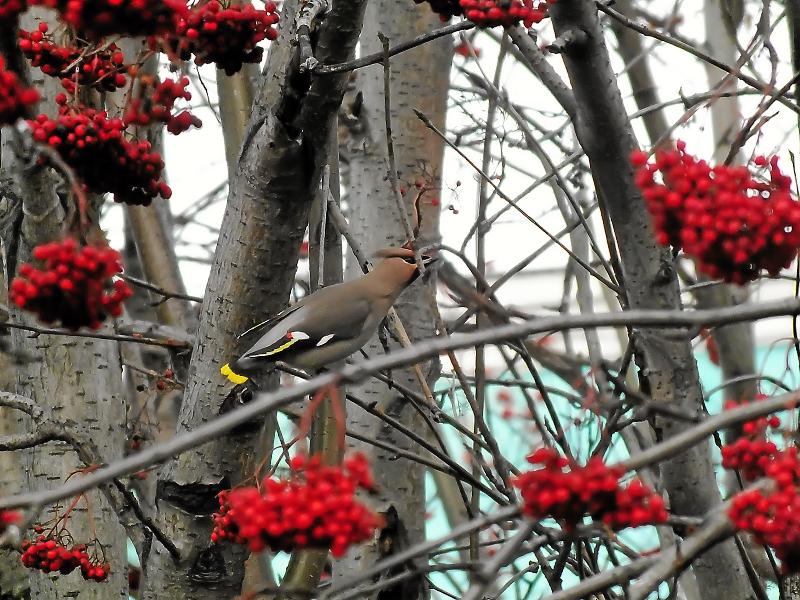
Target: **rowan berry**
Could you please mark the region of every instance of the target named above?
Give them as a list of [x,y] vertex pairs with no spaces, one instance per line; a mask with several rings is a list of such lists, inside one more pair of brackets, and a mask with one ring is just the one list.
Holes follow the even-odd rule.
[[18,17],[19,14],[27,10],[27,0],[0,0],[0,21],[11,22],[15,21]]
[[373,483],[366,458],[358,453],[345,461],[343,466],[323,466],[319,457],[295,457],[289,462],[293,473],[288,480],[264,479],[261,488],[245,487],[223,491],[218,496],[220,509],[213,517],[215,526],[210,538],[215,542],[225,540],[247,545],[253,553],[270,547],[273,551],[290,552],[298,548],[329,548],[334,556],[341,557],[350,545],[368,540],[382,524],[381,518],[355,499],[357,488],[372,489]]
[[96,556],[91,556],[87,553],[85,544],[76,545],[69,549],[60,540],[41,535],[32,542],[28,540],[23,541],[22,545],[23,553],[21,557],[22,564],[28,568],[39,570],[45,573],[51,573],[58,572],[65,575],[79,568],[84,579],[99,582],[105,581],[110,573],[110,565],[99,561]]
[[758,278],[763,270],[775,277],[792,262],[800,245],[800,204],[791,193],[791,179],[781,173],[777,158],[758,157],[753,163],[756,168],[768,168],[769,181],[759,181],[745,166],[711,165],[685,152],[685,143],[677,142],[675,150],[658,151],[653,162],[647,163],[644,153],[635,150],[630,159],[636,169],[635,180],[640,189],[653,220],[658,243],[681,249],[696,261],[698,270],[730,283],[743,284]]
[[663,522],[668,518],[664,500],[637,479],[633,480],[626,486],[619,483],[624,471],[605,465],[600,458],[592,457],[585,466],[581,466],[561,456],[553,448],[539,448],[526,459],[541,468],[523,473],[515,479],[514,485],[520,489],[523,500],[523,512],[532,518],[539,519],[550,517],[561,521],[567,530],[571,530],[588,516],[595,520],[601,520],[613,530]]
[[166,80],[159,82],[152,78],[142,78],[138,91],[137,97],[132,100],[124,117],[125,125],[132,125],[147,126],[155,122],[161,122],[166,124],[169,132],[176,135],[194,126],[198,128],[202,126],[202,121],[187,111],[174,115],[172,113],[176,99],[191,100],[192,94],[186,89],[190,82],[189,77],[183,77],[179,80]]
[[0,124],[12,124],[24,116],[28,107],[36,104],[40,98],[39,94],[35,89],[24,87],[14,71],[6,70],[4,57],[0,56]]
[[0,533],[4,532],[8,526],[13,525],[17,523],[21,520],[21,515],[19,512],[10,510],[0,510]]
[[21,51],[31,62],[32,66],[40,68],[43,73],[49,76],[59,78],[63,87],[72,94],[76,93],[79,86],[95,88],[102,91],[112,92],[127,84],[126,69],[123,53],[115,43],[108,43],[100,47],[80,46],[60,46],[55,44],[48,32],[48,23],[40,23],[37,30],[31,32],[20,29],[18,45]]
[[774,454],[764,467],[764,475],[772,480],[776,486],[774,490],[751,489],[739,493],[732,499],[728,514],[735,527],[739,530],[750,532],[758,544],[771,547],[782,562],[783,573],[797,572],[800,568],[800,494],[797,487],[800,482],[800,463],[796,448],[792,447]]
[[28,263],[23,263],[19,269],[19,276],[13,280],[10,289],[10,298],[18,307],[36,313],[38,318],[45,323],[60,322],[63,327],[73,330],[86,326],[96,330],[108,316],[118,317],[122,314],[122,302],[133,294],[131,290],[123,280],[112,281],[112,277],[122,271],[119,253],[111,248],[98,246],[79,247],[75,239],[67,238],[62,241],[37,246],[33,253],[34,258],[44,264],[41,270]]
[[224,8],[218,0],[211,0],[206,3],[196,5],[179,20],[173,33],[161,40],[151,38],[151,45],[156,46],[160,40],[172,54],[176,54],[183,60],[189,60],[194,54],[194,62],[198,65],[214,63],[227,74],[231,75],[240,71],[244,63],[260,63],[264,50],[257,44],[265,39],[272,40],[277,38],[278,32],[274,27],[278,22],[277,5],[271,1],[267,1],[263,10],[257,9],[251,4],[232,4]]
[[47,6],[58,10],[63,21],[75,28],[83,39],[97,40],[109,35],[144,36],[174,33],[177,22],[188,14],[189,10],[184,0],[30,0],[30,4]]
[[[158,195],[168,199],[172,192],[168,185],[160,180],[164,169],[164,163],[159,153],[153,151],[150,143],[143,140],[128,140],[125,136],[125,122],[121,119],[108,117],[108,113],[81,106],[67,106],[65,97],[60,97],[61,105],[58,116],[54,118],[41,114],[29,122],[34,140],[51,146],[74,171],[88,190],[97,193],[113,193],[115,201],[133,205],[147,205]],[[40,161],[45,165],[48,160],[44,156]]]

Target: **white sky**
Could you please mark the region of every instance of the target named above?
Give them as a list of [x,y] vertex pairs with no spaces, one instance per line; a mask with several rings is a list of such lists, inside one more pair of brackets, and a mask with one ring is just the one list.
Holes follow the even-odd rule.
[[[225,180],[226,170],[221,129],[210,110],[199,106],[194,112],[205,122],[202,130],[192,130],[179,136],[166,135],[166,154],[169,182],[174,192],[170,205],[177,215]],[[443,180],[441,232],[445,243],[458,247],[475,218],[478,180],[473,170],[452,151],[447,150]],[[705,69],[698,61],[684,52],[649,38],[644,40],[663,101],[709,91]],[[565,263],[565,252],[554,247],[542,255],[529,269],[549,271],[532,277],[523,276],[499,295],[509,305],[532,310],[558,305],[561,297],[562,269]],[[547,240],[523,218],[510,211],[492,229],[487,238],[490,271],[502,273]],[[554,119],[549,115],[560,113],[558,106],[543,87],[526,69],[509,57],[503,72],[502,85],[513,100],[541,114],[535,117],[550,126],[563,122],[561,116]],[[798,151],[797,120],[791,111],[776,105],[766,114],[775,115],[746,147],[747,152],[771,153],[778,149],[785,170],[790,169],[789,153]],[[189,226],[182,232],[179,256],[212,257],[195,244],[210,244],[217,238],[212,229],[222,221],[225,202],[219,202],[201,213],[200,226]],[[501,184],[503,190],[513,198],[544,172],[542,165],[525,150],[506,146],[502,151],[509,164],[519,167],[529,175],[509,167]],[[709,109],[703,108],[685,125],[678,129],[676,136],[686,140],[690,152],[708,157],[712,148]],[[564,226],[548,186],[544,185],[524,199],[522,206],[553,233]],[[699,42],[704,39],[702,2],[684,2],[678,11],[685,19],[678,29],[681,34]],[[775,27],[772,41],[783,63],[777,76],[778,87],[790,77],[788,36],[784,21]],[[208,265],[185,261],[183,269],[189,294],[203,295],[208,270]],[[474,42],[481,51],[481,65],[485,73],[494,74],[498,45],[486,35],[480,33]],[[769,282],[755,286],[755,298],[772,299],[792,294],[791,283]],[[116,207],[109,211],[107,226],[114,246],[120,247],[121,210]],[[762,341],[769,342],[786,330],[786,323],[774,321],[759,329]],[[215,69],[203,66],[200,70],[212,102],[216,102]],[[471,122],[457,107],[448,113],[448,128],[455,129]],[[739,32],[740,43],[745,46],[753,34],[755,14],[750,14]],[[653,0],[645,5],[654,13],[665,14],[673,9],[673,1]],[[768,77],[769,63],[764,52],[759,50],[754,58],[761,77]],[[741,101],[744,116],[748,117],[757,105],[759,96],[744,96]],[[631,112],[635,111],[625,76],[618,79]],[[499,113],[497,129],[515,130],[515,122]],[[538,28],[542,42],[552,41],[553,35],[546,20]],[[684,108],[678,105],[665,110],[670,122],[678,121]],[[486,102],[470,103],[472,114],[485,119]],[[193,104],[204,103],[205,90],[193,89]],[[564,72],[559,56],[551,56],[549,61],[563,76]],[[481,147],[466,150],[473,160],[480,162]],[[454,71],[453,84],[468,86],[466,80]],[[490,215],[502,207],[503,201],[497,198],[490,207]],[[647,140],[639,120],[634,123],[641,140]],[[622,62],[613,55],[614,70],[622,71]],[[773,8],[773,20],[778,16],[780,7]],[[609,44],[614,47],[617,41],[609,34]],[[597,236],[602,239],[602,227],[596,226]],[[451,100],[459,96],[460,92],[451,92]],[[465,60],[457,56],[457,64],[464,64]],[[476,72],[475,64],[467,63]],[[607,309],[600,303],[598,310]]]

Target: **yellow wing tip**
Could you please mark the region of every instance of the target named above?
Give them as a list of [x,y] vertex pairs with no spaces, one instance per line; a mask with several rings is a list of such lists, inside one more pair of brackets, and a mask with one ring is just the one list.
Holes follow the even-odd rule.
[[237,385],[245,383],[249,378],[245,376],[240,375],[232,371],[232,370],[227,362],[220,370],[221,374],[227,378],[228,380]]

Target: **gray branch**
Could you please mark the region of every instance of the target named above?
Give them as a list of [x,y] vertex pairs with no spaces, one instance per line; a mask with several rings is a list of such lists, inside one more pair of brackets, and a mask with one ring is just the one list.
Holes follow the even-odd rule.
[[[111,479],[135,472],[213,440],[234,428],[259,416],[287,405],[327,385],[339,382],[357,382],[375,372],[415,363],[448,350],[463,349],[537,333],[589,327],[615,327],[631,325],[672,328],[681,328],[717,325],[770,317],[800,314],[800,299],[794,299],[758,304],[745,304],[722,310],[697,311],[643,310],[587,315],[572,315],[544,318],[484,329],[473,333],[428,339],[401,350],[350,365],[334,373],[327,373],[271,393],[261,393],[253,401],[171,440],[148,448],[134,455],[125,458],[54,490],[41,490],[0,499],[0,509],[29,506],[41,503],[48,503],[75,495]],[[787,407],[796,402],[795,395],[787,395],[728,411],[723,419],[726,427],[737,419],[745,421],[767,408],[775,409],[769,402],[783,402],[782,406]],[[625,464],[631,469],[640,465],[632,460]],[[656,445],[649,452],[659,452]]]

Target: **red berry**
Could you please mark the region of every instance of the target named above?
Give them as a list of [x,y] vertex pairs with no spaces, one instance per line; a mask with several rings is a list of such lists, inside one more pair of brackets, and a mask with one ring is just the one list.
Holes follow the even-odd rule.
[[257,45],[261,40],[277,38],[277,30],[273,27],[278,23],[277,5],[273,2],[267,2],[263,10],[258,10],[251,4],[230,4],[223,11],[217,1],[195,4],[189,13],[179,20],[174,31],[163,40],[151,40],[151,45],[157,46],[158,41],[165,45],[175,54],[184,60],[189,60],[194,54],[194,62],[199,65],[214,63],[229,75],[239,71],[244,63],[259,63],[263,55],[263,49]]
[[354,498],[357,487],[371,489],[372,479],[364,455],[355,455],[345,461],[343,467],[323,466],[318,456],[310,457],[298,456],[289,461],[293,474],[289,480],[265,479],[261,489],[245,487],[224,491],[219,494],[220,510],[213,515],[215,526],[210,538],[215,542],[226,540],[247,545],[253,553],[269,547],[275,551],[289,551],[303,547],[329,548],[335,556],[342,556],[349,546],[370,539],[382,520]]
[[520,489],[523,500],[523,512],[534,519],[550,517],[560,520],[566,529],[572,529],[587,516],[604,522],[614,529],[666,521],[667,516],[663,500],[638,480],[634,480],[626,487],[618,483],[623,472],[606,466],[599,458],[591,458],[584,467],[568,461],[551,448],[540,448],[528,457],[528,462],[541,468],[523,473],[515,479],[514,485]]
[[42,271],[24,263],[19,270],[19,276],[13,280],[10,290],[11,300],[19,307],[37,314],[38,318],[45,323],[60,321],[62,326],[74,330],[84,327],[96,328],[109,316],[120,316],[122,309],[121,303],[133,293],[125,282],[120,280],[112,282],[110,278],[122,271],[120,255],[112,249],[88,246],[77,248],[74,239],[68,238],[62,241],[38,246],[33,251],[34,258],[44,263]]
[[[79,87],[93,87],[102,91],[114,91],[128,82],[124,74],[127,67],[122,64],[124,56],[114,43],[105,44],[98,48],[93,48],[87,53],[88,46],[81,44],[75,47],[57,45],[47,33],[46,23],[41,23],[37,31],[30,32],[23,30],[19,31],[19,46],[24,55],[31,61],[32,66],[38,67],[47,75],[60,79],[63,87],[73,95]],[[60,104],[66,103],[66,96],[59,95],[56,101]]]
[[61,105],[57,119],[42,114],[29,122],[35,139],[57,148],[61,157],[76,173],[89,191],[97,193],[113,193],[116,201],[136,205],[147,205],[167,186],[160,180],[165,164],[158,152],[153,152],[149,143],[145,141],[130,141],[124,136],[125,124],[121,119],[109,119],[106,113],[85,107]]
[[[791,195],[791,180],[782,174],[774,157],[769,160],[770,180],[767,184],[756,180],[745,167],[720,165],[713,167],[685,152],[685,143],[677,142],[675,150],[657,151],[654,161],[648,164],[641,152],[634,152],[630,159],[637,171],[635,177],[652,217],[658,243],[679,248],[695,259],[699,270],[732,283],[743,284],[758,278],[764,270],[774,277],[793,261],[800,239],[800,203]],[[757,167],[765,167],[768,159],[761,157],[754,161]]]
[[[0,124],[12,124],[18,119],[25,116],[26,111],[39,100],[39,93],[34,89],[24,87],[14,72],[6,70],[4,57],[0,56]],[[0,23],[2,20],[3,9],[0,8]]]

